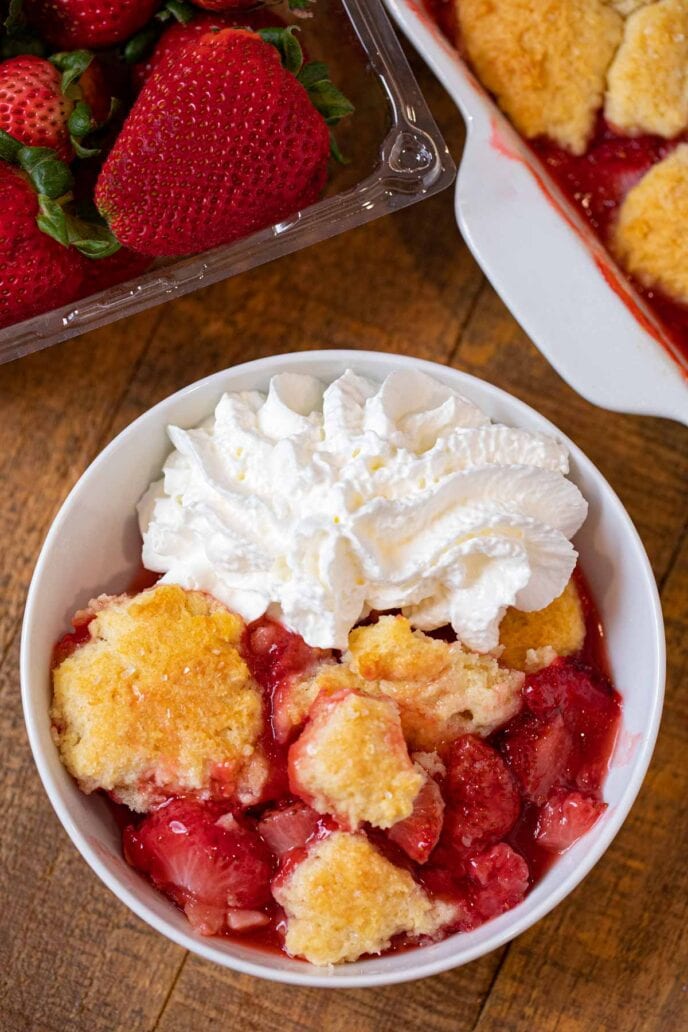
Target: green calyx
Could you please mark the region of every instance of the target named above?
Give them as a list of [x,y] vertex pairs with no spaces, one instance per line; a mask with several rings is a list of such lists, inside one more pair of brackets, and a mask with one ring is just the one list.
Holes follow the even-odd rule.
[[122,55],[126,63],[135,64],[146,59],[154,48],[165,26],[173,21],[183,24],[188,24],[197,12],[195,8],[184,0],[167,0],[162,9],[158,11],[147,25],[127,41],[122,50]]
[[42,231],[66,247],[72,246],[91,259],[101,259],[110,256],[120,249],[120,245],[104,222],[85,221],[62,203],[43,194],[38,194],[39,214],[36,221]]
[[80,78],[91,64],[94,58],[94,54],[87,50],[77,50],[68,52],[61,52],[50,57],[50,62],[62,72],[61,89],[65,96],[76,99],[71,91]]
[[[278,50],[284,67],[296,77],[306,90],[314,106],[322,116],[328,126],[333,126],[356,110],[346,96],[331,82],[327,65],[317,61],[304,63],[302,48],[294,33],[300,30],[294,25],[284,28],[271,27],[258,30],[258,35],[266,42],[272,45]],[[330,133],[331,153],[332,157],[341,164],[347,164],[347,160],[342,154],[332,133]]]
[[22,0],[9,0],[4,19],[0,24],[0,59],[6,59],[23,55],[44,56],[46,52],[46,47],[42,40],[33,32],[27,24],[22,8]]
[[61,91],[68,98],[74,102],[74,107],[68,121],[68,127],[74,152],[77,157],[82,159],[98,156],[101,148],[84,143],[85,137],[107,125],[119,104],[116,98],[111,98],[110,110],[105,120],[99,123],[94,118],[90,107],[84,100],[80,80],[94,60],[94,54],[87,50],[78,50],[69,52],[61,52],[50,57],[51,63],[62,72]]
[[28,176],[37,192],[56,199],[71,191],[75,183],[69,166],[58,158],[54,150],[49,148],[25,146],[5,131],[0,129],[0,158],[19,167]]
[[[72,195],[74,180],[70,167],[58,158],[53,149],[40,147],[27,147],[5,131],[0,130],[0,159],[17,167],[28,177],[38,196],[39,212],[36,221],[41,230],[66,247],[72,246],[88,257],[94,259],[107,257],[119,249],[120,245],[102,219],[97,216],[84,219],[77,214]],[[86,117],[82,111],[78,117]]]

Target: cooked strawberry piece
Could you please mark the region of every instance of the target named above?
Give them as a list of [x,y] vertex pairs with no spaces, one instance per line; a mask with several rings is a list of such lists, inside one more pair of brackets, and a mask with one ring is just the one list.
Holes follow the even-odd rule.
[[61,637],[54,648],[52,666],[54,668],[59,665],[83,644],[90,639],[90,633],[88,627],[93,617],[94,613],[89,613],[88,617],[77,623],[77,618],[79,614],[73,620],[74,631],[66,634]]
[[527,798],[537,803],[544,802],[551,788],[566,779],[572,750],[572,739],[559,712],[544,720],[526,713],[515,719],[500,736],[500,748],[521,789]]
[[546,140],[536,141],[534,146],[544,161],[548,169],[569,197],[573,196],[585,215],[596,229],[604,233],[626,195],[648,170],[671,150],[676,143],[649,136],[631,138],[624,136],[620,137],[601,122],[596,138],[583,155],[572,155]]
[[505,843],[501,842],[469,861],[469,873],[474,884],[472,899],[474,911],[482,920],[486,920],[510,909],[519,903],[524,897],[529,884],[529,873],[528,866],[524,858]]
[[398,822],[389,829],[388,834],[389,838],[402,849],[415,861],[420,864],[425,864],[439,840],[442,829],[445,805],[439,787],[432,777],[428,776],[415,801],[412,814],[407,818]]
[[540,718],[560,714],[571,736],[574,747],[570,760],[572,781],[581,789],[591,791],[599,789],[606,771],[608,758],[619,717],[619,699],[606,678],[579,660],[566,659],[557,661],[529,678],[524,693],[527,707]]
[[592,827],[606,808],[606,803],[577,791],[568,791],[559,789],[552,793],[540,811],[536,833],[536,840],[548,849],[558,852],[566,850]]
[[184,912],[193,929],[202,935],[207,936],[218,935],[224,928],[227,921],[227,907],[209,904],[193,899],[184,904]]
[[524,692],[527,707],[537,716],[546,717],[556,712],[561,713],[568,728],[575,735],[584,735],[608,729],[617,717],[618,704],[615,694],[608,681],[590,667],[574,659],[559,659],[529,677]]
[[227,913],[227,925],[230,930],[240,932],[245,932],[259,927],[263,927],[270,923],[270,917],[262,911],[234,908],[230,908]]
[[291,632],[281,625],[264,617],[251,624],[247,627],[246,658],[253,677],[265,688],[273,689],[282,682],[308,669],[324,653],[308,646],[300,635]]
[[202,934],[215,934],[219,919],[216,910],[221,910],[224,918],[228,907],[252,909],[264,906],[270,899],[269,882],[273,870],[268,850],[258,835],[239,824],[224,804],[206,803],[180,798],[171,801],[151,813],[137,826],[127,827],[124,836],[125,857],[130,864],[150,877],[154,885],[187,910],[187,915]]
[[257,830],[275,856],[281,857],[294,848],[303,847],[311,836],[318,831],[320,816],[303,802],[295,801],[286,803],[266,812],[258,823]]
[[447,773],[446,790],[448,801],[443,838],[459,856],[466,858],[503,838],[515,824],[520,810],[520,799],[516,784],[502,757],[489,745],[475,736],[467,735],[454,740],[447,756]]

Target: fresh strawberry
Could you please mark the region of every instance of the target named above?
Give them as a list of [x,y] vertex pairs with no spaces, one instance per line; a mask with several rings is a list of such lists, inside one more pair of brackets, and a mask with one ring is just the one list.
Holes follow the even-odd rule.
[[[289,32],[284,57],[293,71],[282,65],[278,49],[253,32],[235,29],[206,34],[183,48],[175,61],[166,62],[142,89],[104,166],[97,185],[96,202],[118,240],[131,249],[154,256],[188,254],[225,244],[283,219],[316,201],[325,183],[330,146],[327,124],[294,72],[301,68],[301,51]],[[327,96],[336,98],[331,119],[352,109],[331,86]],[[321,101],[323,81],[317,84]]]
[[132,67],[132,77],[136,88],[140,89],[153,72],[157,70],[167,58],[176,56],[189,42],[194,41],[208,32],[239,25],[255,30],[272,26],[284,26],[282,20],[270,10],[262,8],[244,11],[234,15],[230,13],[221,14],[197,13],[189,22],[180,22],[174,21],[166,28],[148,57],[138,61]]
[[218,12],[224,12],[244,10],[255,6],[255,0],[193,0],[194,5],[207,11]]
[[63,94],[61,87],[61,74],[55,66],[44,58],[29,55],[12,58],[0,63],[0,128],[25,145],[53,148],[60,160],[71,161],[73,154],[68,123],[75,102]]
[[540,811],[535,838],[540,844],[553,851],[560,852],[565,850],[589,830],[606,808],[606,804],[588,795],[575,791],[567,791],[563,789],[553,791]]
[[127,827],[124,836],[124,856],[132,866],[148,875],[153,884],[186,910],[188,917],[203,934],[214,934],[220,930],[228,916],[229,908],[256,910],[270,901],[271,858],[258,834],[241,826],[222,803],[205,803],[181,798],[172,800],[146,816],[140,824]]
[[83,282],[79,293],[79,298],[84,298],[107,288],[137,277],[149,269],[153,260],[147,256],[138,255],[124,248],[120,249],[110,256],[96,261],[87,261],[85,265]]
[[281,857],[292,849],[303,847],[319,827],[320,815],[300,800],[284,803],[264,813],[257,825],[257,830],[275,856]]
[[487,920],[510,909],[522,901],[530,883],[530,875],[527,861],[507,843],[501,841],[472,857],[456,871],[443,866],[434,866],[421,870],[420,875],[421,881],[431,894],[452,902],[457,909],[456,930],[466,931],[476,928]]
[[84,259],[76,250],[64,247],[40,230],[36,221],[39,211],[37,195],[29,181],[20,173],[4,162],[0,161],[0,194],[2,201],[0,208],[0,328],[66,304],[75,299],[79,293],[84,278]]
[[564,783],[569,775],[573,742],[560,714],[556,713],[549,718],[541,719],[529,713],[524,713],[511,722],[499,738],[501,751],[526,797],[536,803],[543,803],[552,787]]
[[502,842],[469,861],[469,876],[473,883],[471,887],[470,896],[474,913],[483,921],[491,918],[512,908],[523,899],[529,884],[529,870],[525,859],[508,845]]
[[426,780],[415,801],[411,815],[391,827],[387,833],[389,838],[419,864],[426,864],[439,839],[442,830],[445,805],[438,784],[428,775]]
[[47,42],[57,48],[68,50],[83,48],[102,48],[112,46],[130,37],[149,21],[160,5],[161,0],[24,0],[24,12],[29,23]]
[[520,813],[520,799],[516,784],[503,759],[490,745],[473,735],[464,735],[453,742],[447,755],[447,779],[445,789],[448,801],[445,819],[443,840],[456,855],[464,859],[499,841],[511,830]]

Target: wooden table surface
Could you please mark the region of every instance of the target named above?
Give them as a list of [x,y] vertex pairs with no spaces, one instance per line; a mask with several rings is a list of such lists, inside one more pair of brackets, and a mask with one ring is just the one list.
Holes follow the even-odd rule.
[[[686,664],[688,545],[688,431],[671,422],[613,414],[590,406],[561,381],[515,323],[471,258],[454,225],[451,190],[435,198],[336,239],[104,329],[0,368],[0,527],[2,550],[0,561],[0,722],[2,769],[0,784],[0,1029],[4,1032],[146,1032],[365,1030],[613,1032],[688,1029],[687,911],[688,712]],[[238,362],[282,351],[323,347],[380,349],[432,359],[486,378],[536,406],[584,449],[616,489],[643,538],[661,591],[666,621],[669,672],[666,708],[655,757],[637,803],[613,845],[588,877],[556,910],[517,940],[470,965],[428,980],[396,987],[350,991],[311,990],[274,985],[213,966],[167,941],[140,921],[103,886],[70,844],[42,791],[27,744],[19,701],[18,654],[23,605],[36,555],[56,510],[85,467],[112,437],[145,409],[188,383]],[[414,68],[455,156],[460,153],[462,129],[457,111],[429,73],[417,61]]]

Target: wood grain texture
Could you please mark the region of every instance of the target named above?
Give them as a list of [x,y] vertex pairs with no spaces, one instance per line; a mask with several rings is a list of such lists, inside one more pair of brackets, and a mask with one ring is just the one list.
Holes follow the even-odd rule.
[[[589,405],[562,382],[527,339],[474,265],[455,228],[450,191],[422,205],[122,323],[0,369],[0,529],[3,551],[0,561],[0,729],[3,763],[0,785],[0,1027],[3,1032],[194,1032],[203,1029],[233,1032],[375,1030],[592,1032],[671,1032],[688,1026],[685,929],[688,882],[685,838],[688,794],[686,668],[688,545],[688,432],[672,423],[606,413]],[[18,631],[33,561],[54,513],[77,477],[108,440],[147,407],[193,380],[231,364],[279,351],[325,346],[382,349],[431,358],[483,376],[532,403],[577,441],[608,477],[637,523],[662,588],[669,648],[667,707],[655,758],[637,804],[613,846],[582,885],[560,907],[516,942],[466,967],[423,982],[388,989],[332,992],[273,986],[211,966],[159,937],[116,901],[82,862],[56,820],[39,783],[24,736],[18,693]],[[460,119],[435,81],[416,63],[421,84],[455,153],[461,145]]]

